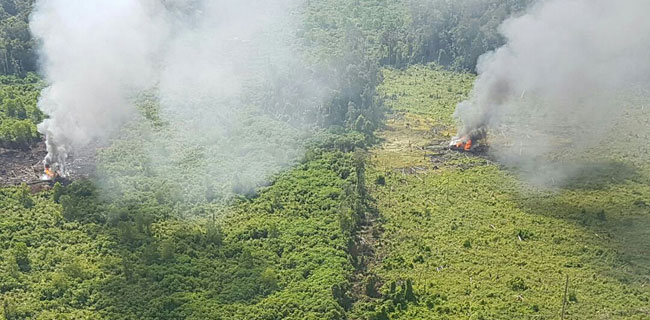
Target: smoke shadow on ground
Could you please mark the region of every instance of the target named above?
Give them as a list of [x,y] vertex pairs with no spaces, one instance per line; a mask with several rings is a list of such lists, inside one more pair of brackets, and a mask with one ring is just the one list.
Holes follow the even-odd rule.
[[567,181],[564,187],[566,189],[599,190],[615,184],[620,184],[628,180],[636,181],[640,174],[638,169],[626,163],[613,161],[605,161],[601,162],[580,163],[573,170],[571,179]]
[[[593,251],[582,256],[571,258],[595,260],[596,265],[602,265],[601,274],[626,284],[631,283],[643,284],[650,281],[650,249],[650,206],[650,186],[646,183],[650,177],[648,173],[625,164],[614,162],[593,163],[577,174],[564,188],[547,193],[533,196],[522,196],[513,200],[521,211],[526,213],[560,219],[575,225],[586,231],[579,239],[567,239],[563,241],[585,241],[585,248],[590,247]],[[561,238],[566,235],[556,234],[553,240],[557,237]],[[607,248],[602,252],[600,246]],[[597,243],[596,249],[591,245]]]
[[[592,161],[574,160],[570,162],[558,162],[544,165],[534,166],[534,168],[520,168],[502,163],[503,168],[518,175],[524,180],[541,189],[562,190],[598,190],[605,189],[613,185],[625,183],[627,181],[639,181],[640,175],[638,168],[624,162],[610,160]],[[491,160],[495,162],[500,163],[498,159],[492,157]]]
[[635,181],[639,176],[639,170],[636,168],[626,163],[614,161],[600,161],[598,162],[588,162],[576,163],[569,167],[564,168],[568,174],[569,178],[563,182],[563,188],[573,190],[573,189],[584,190],[598,190],[607,188],[613,184],[621,184],[628,180]]

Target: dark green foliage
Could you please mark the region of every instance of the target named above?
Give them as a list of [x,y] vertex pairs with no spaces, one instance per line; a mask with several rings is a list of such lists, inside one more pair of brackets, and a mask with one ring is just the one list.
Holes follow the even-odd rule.
[[390,320],[390,318],[388,314],[388,312],[385,306],[381,306],[381,307],[380,311],[376,312],[370,316],[370,320]]
[[0,76],[0,147],[11,148],[25,148],[41,138],[37,131],[36,124],[40,122],[44,119],[44,114],[37,108],[37,99],[40,89],[40,85],[36,76],[32,74],[22,79],[17,78],[13,76]]
[[64,190],[62,185],[58,182],[56,182],[53,187],[52,190],[52,200],[57,203],[59,203],[61,196],[64,194]]
[[352,306],[353,301],[348,292],[349,288],[349,284],[334,284],[331,288],[331,293],[333,297],[339,305],[343,308],[347,310]]
[[223,232],[220,226],[218,225],[214,222],[208,222],[205,236],[205,240],[206,244],[210,244],[215,246],[219,246],[222,244],[223,238]]
[[31,36],[29,29],[28,20],[33,4],[33,0],[3,0],[0,9],[0,56],[3,57],[0,61],[0,75],[22,75],[31,71],[36,71],[36,54],[34,49],[35,43]]
[[474,70],[479,56],[486,52],[500,47],[504,42],[503,38],[498,32],[499,26],[506,18],[523,11],[533,0],[466,0],[462,1],[422,0],[407,1],[411,20],[401,31],[391,33],[396,37],[413,39],[405,44],[399,45],[398,39],[391,39],[389,43],[396,44],[392,54],[384,58],[398,66],[408,64],[434,62],[438,64],[465,70]]
[[18,314],[18,313],[13,303],[12,303],[7,299],[3,299],[3,314],[5,319],[8,320],[16,320],[21,318]]
[[170,240],[166,240],[161,243],[160,250],[160,258],[165,262],[169,262],[173,260],[175,255],[175,247],[174,243]]
[[499,25],[510,16],[520,13],[531,4],[533,0],[469,0],[455,1],[433,0],[399,0],[395,1],[365,0],[353,2],[338,0],[331,0],[310,4],[313,9],[307,17],[305,29],[310,31],[305,34],[306,42],[324,52],[343,51],[349,40],[364,37],[369,40],[362,43],[363,49],[382,65],[400,68],[415,64],[435,63],[452,68],[474,71],[479,56],[488,51],[496,49],[504,43],[504,39],[498,32]]
[[575,291],[570,291],[568,297],[568,301],[571,302],[576,303],[578,302],[577,295]]
[[409,303],[417,303],[417,298],[413,289],[413,284],[411,279],[407,279],[401,282],[398,287],[395,281],[391,281],[389,285],[389,291],[386,295],[386,298],[392,301],[393,304],[399,309],[406,309]]
[[412,302],[416,301],[416,297],[413,290],[412,280],[411,279],[407,279],[405,284],[404,291],[404,297],[406,301]]
[[508,283],[511,289],[515,291],[523,291],[527,289],[529,289],[528,288],[523,279],[519,277],[514,277],[516,278],[511,279]]
[[17,199],[24,208],[30,208],[34,206],[34,202],[31,196],[31,192],[29,187],[25,184],[23,183],[17,190],[16,195]]
[[68,221],[77,220],[89,220],[104,221],[104,215],[98,211],[98,205],[96,201],[95,187],[89,180],[79,180],[64,188],[63,191],[57,191],[59,194],[59,202],[63,208],[62,213],[63,217]]
[[27,273],[30,269],[30,260],[28,255],[29,253],[28,249],[25,243],[21,242],[16,243],[12,251],[13,257],[20,270]]
[[518,231],[517,229],[517,236],[520,240],[525,241],[523,240],[528,240],[533,237],[533,233],[531,232],[532,231],[519,229]]
[[382,297],[381,296],[381,294],[377,289],[380,279],[375,275],[370,275],[366,277],[364,286],[365,288],[365,295],[369,297],[376,298]]
[[[363,212],[358,175],[364,175],[358,154],[321,150],[314,158],[279,176],[272,185],[263,190],[254,199],[243,199],[221,209],[230,212],[227,216],[196,217],[194,222],[150,213],[148,206],[157,203],[154,193],[136,194],[142,200],[132,202],[119,198],[104,197],[90,181],[77,181],[65,187],[59,187],[42,196],[32,196],[35,205],[25,208],[20,202],[20,188],[0,189],[0,204],[13,208],[0,214],[0,234],[7,239],[27,239],[29,246],[18,244],[10,257],[17,271],[13,276],[9,268],[0,271],[3,293],[20,299],[33,315],[46,315],[54,305],[61,307],[55,312],[75,318],[123,318],[127,319],[192,318],[254,319],[263,313],[267,319],[302,319],[306,316],[321,319],[344,319],[345,309],[352,309],[353,301],[349,280],[354,270],[346,251],[352,235],[339,229],[338,216],[341,209],[354,221],[358,221],[357,212]],[[54,193],[59,194],[60,205],[53,201]],[[205,211],[213,207],[207,203],[201,206]],[[30,285],[29,296],[21,288]]]

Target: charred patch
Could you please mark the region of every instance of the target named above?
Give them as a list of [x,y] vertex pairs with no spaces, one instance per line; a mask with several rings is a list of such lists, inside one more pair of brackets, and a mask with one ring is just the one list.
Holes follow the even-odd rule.
[[66,177],[62,177],[57,175],[47,176],[44,171],[43,160],[47,153],[45,143],[39,142],[27,149],[6,149],[0,148],[0,186],[15,186],[24,183],[30,185],[33,191],[37,192],[45,190],[55,183],[68,184],[74,180],[88,177],[94,173],[96,157],[94,148],[88,148],[79,152],[73,156],[67,164],[68,170]]

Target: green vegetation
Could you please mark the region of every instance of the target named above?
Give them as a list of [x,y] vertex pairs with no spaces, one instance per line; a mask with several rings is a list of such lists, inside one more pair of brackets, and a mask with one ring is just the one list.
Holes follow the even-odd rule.
[[378,89],[383,96],[386,104],[392,111],[408,111],[409,114],[425,116],[429,120],[436,121],[438,125],[451,126],[455,123],[452,116],[457,103],[466,97],[472,85],[474,78],[474,74],[449,71],[435,65],[414,66],[403,71],[392,69],[383,69],[384,82]]
[[22,79],[11,76],[4,76],[0,77],[0,147],[11,148],[23,148],[40,139],[40,136],[36,128],[36,124],[40,123],[44,118],[43,114],[36,105],[40,88],[39,80],[35,75],[31,74],[27,77]]
[[[300,90],[290,71],[251,93],[246,102],[254,106],[283,105],[284,115],[242,113],[253,129],[239,143],[254,151],[241,155],[223,155],[223,162],[237,163],[238,156],[258,156],[254,149],[261,144],[270,149],[303,140],[299,130],[274,130],[273,125],[288,125],[271,117],[317,118],[320,134],[305,143],[303,157],[289,169],[269,178],[269,185],[251,188],[244,183],[215,181],[211,175],[220,165],[209,161],[211,151],[185,139],[166,139],[173,128],[159,116],[155,99],[143,93],[139,103],[142,117],[133,121],[99,154],[98,169],[101,176],[33,194],[27,186],[0,188],[0,319],[511,319],[558,319],[568,275],[567,319],[645,319],[650,313],[650,253],[649,240],[650,173],[648,136],[625,130],[627,121],[650,124],[647,110],[632,108],[603,147],[615,155],[604,160],[596,149],[579,161],[592,163],[588,172],[560,190],[537,190],[489,159],[452,153],[427,157],[426,146],[445,141],[454,134],[453,109],[470,91],[474,74],[454,70],[473,70],[478,55],[502,43],[495,29],[504,18],[523,9],[530,0],[495,1],[362,0],[354,1],[307,1],[299,34],[302,53],[326,85],[332,99],[298,116],[289,95]],[[1,73],[22,75],[0,77],[0,146],[20,149],[39,139],[34,126],[46,117],[35,107],[40,85],[36,77],[24,72],[34,70],[30,39],[23,34],[31,1],[2,1]],[[259,174],[268,168],[241,168],[230,174]],[[156,151],[174,155],[157,164]]]
[[36,55],[34,49],[34,41],[31,36],[29,29],[28,20],[34,0],[3,0],[0,4],[0,75],[24,75],[28,72],[36,71]]
[[[31,196],[27,187],[4,189],[0,192],[1,216],[0,230],[3,248],[1,275],[5,317],[9,319],[67,317],[78,319],[158,319],[163,318],[218,319],[343,319],[351,299],[347,296],[348,278],[355,268],[346,252],[355,231],[358,212],[365,208],[359,191],[363,188],[362,162],[352,153],[343,153],[330,148],[312,151],[309,161],[278,177],[275,184],[262,191],[253,199],[238,200],[223,214],[212,213],[213,217],[190,220],[157,217],[157,207],[147,204],[122,204],[118,201],[103,201],[98,189],[88,182],[80,181],[62,189]],[[207,205],[194,210],[211,208]]]
[[[605,164],[594,165],[594,170],[565,188],[553,191],[535,189],[492,162],[459,154],[438,162],[425,158],[419,147],[428,145],[437,138],[444,139],[444,129],[435,134],[429,128],[447,124],[447,117],[434,120],[441,111],[436,104],[420,95],[427,88],[453,86],[453,90],[444,90],[438,101],[462,100],[463,82],[468,76],[430,68],[415,67],[404,71],[389,71],[380,91],[391,96],[396,92],[403,92],[388,104],[398,111],[387,121],[388,129],[378,135],[386,140],[383,145],[372,150],[372,165],[368,167],[367,179],[371,196],[377,200],[377,207],[383,218],[384,231],[380,248],[382,262],[371,270],[383,281],[382,298],[356,306],[361,314],[375,314],[380,320],[384,313],[392,319],[499,319],[515,316],[522,319],[557,318],[562,306],[565,276],[569,276],[567,319],[599,317],[615,319],[645,319],[649,311],[650,291],[645,284],[648,280],[650,248],[647,243],[650,222],[645,204],[650,198],[650,163],[639,163],[635,153],[647,150],[642,137],[629,140],[635,134],[627,131],[624,122],[602,148],[615,148],[618,152],[614,159],[601,159]],[[644,111],[639,108],[627,115],[627,121],[642,121]],[[413,297],[408,298],[405,290],[399,288],[411,281]],[[435,84],[422,80],[416,83],[414,75],[419,79],[437,79]],[[594,150],[591,159],[598,159],[598,150]]]
[[363,37],[368,40],[363,47],[381,64],[400,68],[415,64],[424,64],[433,62],[443,66],[464,70],[474,70],[479,56],[502,45],[504,41],[498,31],[498,26],[507,18],[525,9],[533,1],[529,0],[469,0],[459,1],[433,0],[364,0],[353,2],[338,0],[310,2],[310,9],[304,28],[309,31],[304,40],[311,45],[315,43],[319,49],[316,54],[331,54],[345,47],[344,37]]

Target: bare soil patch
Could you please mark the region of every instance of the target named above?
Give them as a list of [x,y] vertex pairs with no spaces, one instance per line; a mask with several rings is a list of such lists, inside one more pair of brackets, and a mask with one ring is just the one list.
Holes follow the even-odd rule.
[[[44,142],[39,142],[26,149],[8,149],[0,148],[0,186],[15,186],[24,183],[30,185],[36,192],[47,188],[48,181],[42,181],[43,169],[42,161],[47,154]],[[88,147],[78,152],[74,155],[70,157],[70,161],[67,163],[68,173],[66,180],[70,181],[82,178],[87,178],[95,172],[96,148],[92,147]]]

